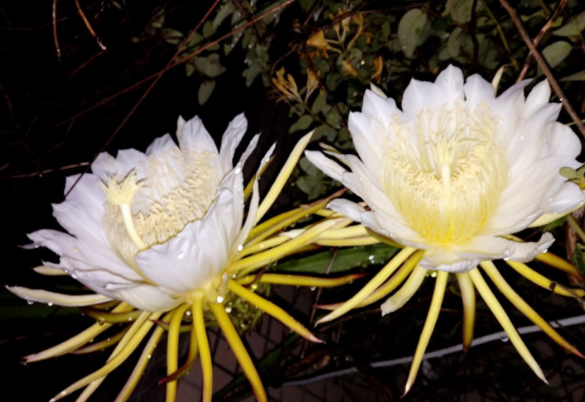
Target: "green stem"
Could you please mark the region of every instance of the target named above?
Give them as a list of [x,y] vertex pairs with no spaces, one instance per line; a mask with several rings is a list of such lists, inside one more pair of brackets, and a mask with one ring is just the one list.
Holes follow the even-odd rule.
[[585,232],[579,225],[573,217],[571,214],[567,215],[567,219],[572,228],[576,231],[577,234],[580,238],[583,243],[585,243]]

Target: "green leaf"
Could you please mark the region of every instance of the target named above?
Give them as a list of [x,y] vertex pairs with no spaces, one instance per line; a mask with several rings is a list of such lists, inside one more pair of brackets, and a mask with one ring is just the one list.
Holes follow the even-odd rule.
[[166,42],[176,46],[180,43],[183,37],[183,33],[179,31],[169,28],[164,28],[162,31],[162,35]]
[[206,21],[203,26],[203,36],[206,38],[210,37],[212,35],[216,32],[216,27],[214,27],[213,22],[209,21]]
[[580,36],[582,31],[585,29],[585,10],[579,14],[571,18],[565,25],[558,29],[552,32],[553,35],[560,36],[568,37],[575,36]]
[[310,126],[313,121],[313,118],[309,115],[302,115],[289,129],[289,133],[292,133],[296,131],[300,131],[305,130]]
[[[451,13],[451,18],[456,22],[462,24],[466,24],[470,22],[472,18],[474,4],[475,0],[464,0],[457,3]],[[481,2],[477,2],[477,10],[481,7]]]
[[215,80],[209,80],[207,81],[203,81],[200,86],[198,92],[198,99],[199,105],[201,105],[205,104],[211,95],[214,89],[216,84]]
[[220,61],[220,57],[217,53],[213,53],[208,56],[204,57],[197,57],[195,60],[195,65],[198,71],[207,76],[211,78],[214,78],[220,75],[227,70],[225,67],[221,66]]
[[[373,264],[384,264],[399,250],[386,244],[377,244],[379,245],[366,246],[340,250],[331,268],[330,273],[341,273],[356,268],[363,267],[367,267]],[[332,249],[306,257],[290,260],[278,264],[273,270],[277,272],[284,272],[325,273],[335,252]]]
[[560,81],[585,81],[585,70],[583,70],[565,77],[561,78]]
[[318,114],[320,111],[324,110],[327,105],[327,97],[325,93],[321,91],[317,97],[316,98],[311,109],[314,114]]
[[553,68],[560,64],[570,53],[572,49],[572,45],[565,41],[559,41],[550,45],[543,49],[542,54],[547,61],[550,67]]
[[447,47],[449,54],[452,58],[456,58],[459,55],[461,46],[461,38],[463,31],[463,29],[457,26],[451,33],[447,42]]
[[543,232],[547,232],[559,226],[562,226],[565,222],[568,216],[564,216],[560,218],[555,220],[554,221],[540,227],[540,228]]
[[229,2],[227,3],[226,3],[220,8],[213,21],[213,22],[212,26],[215,31],[221,24],[221,23],[235,11],[235,7],[234,2]]
[[427,26],[428,16],[420,9],[411,9],[403,16],[399,23],[398,30],[398,38],[404,55],[408,58],[412,58],[416,47],[421,44],[420,42],[421,38],[424,38],[425,28]]

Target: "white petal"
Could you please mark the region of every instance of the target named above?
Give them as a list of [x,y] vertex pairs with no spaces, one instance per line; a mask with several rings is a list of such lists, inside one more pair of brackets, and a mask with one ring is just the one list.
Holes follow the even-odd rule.
[[229,124],[222,138],[220,153],[223,167],[225,172],[226,172],[232,168],[232,162],[234,154],[244,135],[247,129],[247,121],[243,113],[234,118]]
[[183,302],[183,298],[173,298],[156,287],[149,285],[140,285],[127,289],[123,289],[113,292],[119,300],[125,301],[139,310],[153,312],[165,312],[174,308]]
[[218,150],[212,138],[204,126],[200,118],[196,116],[182,125],[181,130],[178,134],[178,139],[179,145],[182,150],[192,150],[201,153],[207,151],[218,155]]
[[538,242],[530,242],[518,243],[515,247],[514,253],[510,256],[510,260],[521,262],[527,262],[531,261],[539,254],[544,252],[551,246],[554,241],[554,237],[548,232],[542,235]]
[[413,78],[403,93],[402,107],[403,113],[411,117],[414,117],[418,115],[425,109],[432,109],[436,108],[444,102],[441,91],[433,83],[420,81]]
[[61,306],[68,306],[68,307],[93,305],[110,301],[113,299],[100,294],[78,295],[69,295],[46,291],[39,289],[32,289],[16,286],[6,286],[7,289],[18,296],[29,301],[39,302],[49,304],[55,304]]
[[362,213],[364,213],[365,209],[359,205],[355,203],[348,200],[342,199],[337,199],[332,201],[328,204],[328,208],[336,212],[340,213],[346,217],[353,220],[357,222],[361,222]]
[[[398,108],[394,99],[381,97],[374,92],[366,89],[363,100],[362,113],[380,121],[387,127],[388,127],[394,116],[398,117],[402,115],[402,113]],[[382,139],[380,136],[375,136],[379,138],[371,138],[372,142],[382,143]],[[378,133],[376,132],[372,132],[369,134],[375,135]]]
[[579,208],[585,203],[585,195],[581,189],[578,186],[571,182],[567,182],[562,186],[560,191],[543,206],[544,214],[535,221],[530,224],[530,227],[538,227],[550,223]]
[[533,88],[528,96],[527,96],[524,109],[524,116],[527,117],[535,110],[539,107],[549,102],[551,94],[551,90],[547,80],[545,79],[538,84]]
[[438,247],[434,247],[425,251],[425,253],[419,264],[426,269],[437,270],[454,273],[459,273],[466,272],[476,267],[480,260],[478,259],[469,259],[463,258],[449,248]]
[[165,243],[154,246],[137,254],[136,260],[142,271],[151,281],[175,294],[183,293],[203,288],[209,281],[216,278],[227,267],[227,263],[242,225],[243,204],[242,200],[238,200],[232,189],[222,188],[212,206],[204,218],[187,225],[183,231]]
[[53,204],[53,214],[61,226],[79,239],[85,239],[104,242],[102,224],[104,206],[106,199],[105,195],[100,185],[100,181],[97,176],[90,174],[84,174],[80,179],[78,175],[67,177],[67,185],[70,186],[77,183],[64,202],[57,204]]
[[348,172],[338,164],[329,158],[325,156],[322,152],[314,151],[305,151],[305,155],[310,162],[318,168],[324,173],[335,180],[341,182],[343,174]]
[[168,152],[177,149],[177,146],[169,134],[165,135],[155,139],[149,146],[145,152],[147,156],[154,156]]
[[495,102],[495,95],[493,86],[487,81],[477,74],[475,74],[467,78],[464,88],[466,101],[466,105],[474,109],[476,108],[484,102],[491,108],[492,108]]
[[33,243],[32,247],[46,247],[61,257],[61,259],[58,266],[65,268],[68,272],[86,270],[102,270],[126,279],[128,281],[132,281],[143,280],[140,276],[124,263],[116,256],[108,245],[87,243],[80,241],[74,237],[62,232],[51,230],[40,230],[27,235]]
[[350,112],[348,120],[348,126],[356,150],[362,161],[372,170],[381,170],[382,166],[381,160],[383,149],[381,142],[381,138],[385,137],[387,129],[381,121],[365,114]]

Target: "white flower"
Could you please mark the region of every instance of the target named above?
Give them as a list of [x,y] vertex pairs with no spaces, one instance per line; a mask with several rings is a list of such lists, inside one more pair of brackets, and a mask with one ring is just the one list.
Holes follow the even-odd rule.
[[561,104],[549,103],[550,89],[546,80],[535,86],[526,98],[523,93],[528,81],[515,85],[496,98],[491,84],[477,75],[470,76],[465,83],[461,70],[451,66],[439,74],[435,83],[412,80],[404,93],[401,110],[378,90],[365,92],[362,111],[350,114],[349,127],[359,158],[352,155],[330,154],[350,168],[350,172],[319,152],[306,152],[307,156],[315,165],[368,202],[369,210],[347,200],[336,200],[330,203],[330,208],[403,245],[426,250],[420,266],[451,272],[464,272],[474,268],[481,261],[499,259],[526,262],[545,250],[554,241],[550,234],[544,234],[537,243],[520,243],[504,237],[532,226],[538,226],[564,214],[583,203],[584,195],[577,185],[567,181],[558,172],[563,167],[577,168],[581,164],[575,160],[581,149],[580,141],[571,129],[556,121],[561,108]]
[[[189,297],[192,292],[218,286],[224,272],[248,234],[259,199],[253,196],[250,219],[244,224],[244,203],[242,167],[257,142],[257,135],[250,143],[235,168],[232,163],[233,155],[246,130],[247,122],[243,115],[239,115],[228,125],[219,150],[198,117],[186,122],[179,118],[177,133],[179,147],[168,134],[155,140],[144,153],[131,149],[119,151],[116,158],[103,152],[92,165],[92,173],[68,177],[64,193],[71,191],[63,203],[54,205],[54,217],[68,233],[52,230],[40,230],[29,235],[34,247],[42,246],[50,249],[60,257],[59,263],[44,264],[64,271],[94,291],[110,299],[125,301],[141,311],[167,312]],[[12,291],[31,300],[55,302],[42,294],[13,286]]]

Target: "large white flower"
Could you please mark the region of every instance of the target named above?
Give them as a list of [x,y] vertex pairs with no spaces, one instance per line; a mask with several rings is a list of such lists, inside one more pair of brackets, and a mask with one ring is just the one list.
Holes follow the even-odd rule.
[[306,152],[307,156],[314,164],[365,200],[369,209],[347,200],[333,200],[328,207],[362,224],[377,234],[378,239],[388,238],[404,246],[357,294],[342,304],[324,307],[334,310],[318,322],[330,321],[353,308],[374,303],[397,289],[381,306],[382,314],[388,314],[402,307],[420,287],[428,269],[438,270],[432,299],[406,384],[406,393],[413,384],[437,319],[451,272],[457,280],[463,303],[463,342],[465,350],[472,345],[475,311],[475,290],[479,293],[502,326],[520,354],[538,376],[546,382],[544,375],[477,267],[479,265],[496,286],[517,308],[563,348],[579,356],[584,356],[540,316],[511,288],[491,260],[504,259],[510,267],[538,285],[566,296],[584,296],[582,289],[558,290],[551,281],[522,263],[536,258],[581,280],[580,272],[568,262],[550,253],[542,254],[554,240],[548,232],[535,243],[517,241],[512,234],[532,226],[539,226],[565,214],[582,204],[585,198],[579,186],[566,180],[558,171],[563,167],[577,168],[580,164],[575,160],[581,149],[580,141],[570,129],[556,121],[561,105],[549,103],[550,89],[546,82],[539,83],[525,98],[524,89],[528,82],[518,83],[496,98],[492,85],[477,75],[469,77],[465,83],[461,70],[451,66],[437,76],[435,83],[412,80],[404,93],[401,111],[377,89],[365,92],[362,113],[350,113],[349,128],[359,156],[332,153],[349,171],[320,152]]
[[[234,169],[232,163],[233,155],[247,128],[246,119],[241,114],[231,122],[224,135],[219,151],[198,117],[186,122],[179,120],[177,134],[179,147],[168,134],[155,140],[144,153],[131,149],[119,151],[116,158],[106,153],[101,154],[92,165],[92,174],[68,176],[65,191],[69,195],[63,203],[54,205],[54,217],[69,234],[53,230],[41,230],[28,235],[35,246],[47,247],[60,256],[59,264],[45,264],[63,270],[96,292],[108,298],[125,301],[142,311],[165,312],[180,304],[190,292],[213,286],[236,253],[251,228],[251,221],[243,225],[244,203],[242,165],[257,143],[257,136],[252,140]],[[255,210],[259,201],[256,197],[250,209]]]
[[475,74],[465,81],[459,68],[451,66],[439,74],[435,83],[412,80],[404,93],[401,110],[378,90],[365,92],[362,111],[349,114],[349,127],[359,158],[352,155],[331,154],[351,169],[347,170],[319,152],[305,152],[314,164],[365,200],[370,208],[366,210],[357,204],[346,200],[336,200],[329,204],[331,208],[361,223],[373,231],[404,245],[426,250],[421,265],[427,268],[453,272],[465,272],[475,267],[481,261],[505,258],[514,261],[528,261],[548,247],[554,239],[547,233],[536,243],[520,243],[503,237],[562,215],[584,202],[584,195],[576,185],[567,181],[558,173],[561,167],[577,168],[580,164],[575,159],[582,149],[579,140],[572,130],[556,121],[562,105],[549,102],[550,89],[546,80],[535,86],[528,97],[523,96],[527,81],[515,85],[496,98],[491,84]]
[[[267,401],[264,387],[228,312],[236,311],[236,319],[243,320],[247,314],[229,306],[242,300],[273,316],[308,340],[320,342],[315,336],[281,308],[247,288],[255,282],[313,286],[337,286],[355,279],[355,275],[338,278],[297,277],[274,273],[262,276],[251,273],[302,248],[322,233],[339,223],[340,219],[329,219],[312,226],[293,239],[277,234],[283,229],[326,205],[328,198],[306,208],[296,208],[257,225],[282,189],[311,136],[306,134],[298,143],[261,203],[258,194],[258,172],[248,193],[243,187],[242,166],[257,144],[258,136],[251,139],[237,165],[232,164],[234,153],[246,131],[247,123],[242,114],[228,125],[219,150],[198,117],[186,122],[179,120],[177,135],[179,146],[167,135],[156,139],[144,153],[132,149],[120,151],[116,158],[106,153],[101,154],[92,165],[92,173],[68,177],[66,184],[66,201],[54,206],[54,217],[68,233],[54,230],[40,230],[29,235],[34,247],[47,247],[61,257],[58,263],[46,263],[36,271],[46,275],[68,274],[97,293],[86,295],[69,295],[15,286],[7,289],[28,300],[70,306],[95,306],[86,312],[100,321],[73,337],[47,350],[25,357],[26,362],[34,362],[80,349],[91,343],[90,349],[106,348],[111,341],[93,340],[114,324],[122,322],[129,326],[104,366],[66,388],[55,397],[53,402],[84,387],[77,402],[86,401],[108,374],[120,365],[141,343],[148,334],[152,334],[130,378],[116,400],[125,401],[136,386],[152,352],[167,327],[167,355],[166,402],[174,402],[178,377],[190,369],[200,356],[203,378],[202,401],[210,402],[212,397],[212,359],[206,332],[206,317],[213,316],[233,350],[259,401]],[[185,316],[191,327],[189,354],[186,364],[178,368],[179,332]],[[96,306],[109,300],[119,301],[105,306]],[[263,159],[263,166],[274,148]],[[251,194],[246,212],[246,197]]]

